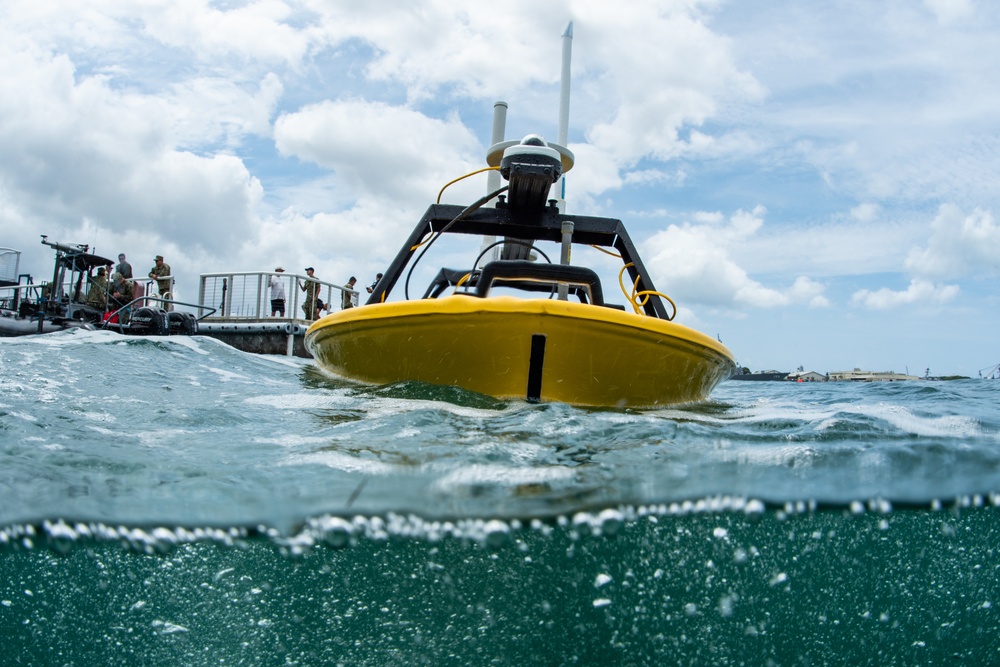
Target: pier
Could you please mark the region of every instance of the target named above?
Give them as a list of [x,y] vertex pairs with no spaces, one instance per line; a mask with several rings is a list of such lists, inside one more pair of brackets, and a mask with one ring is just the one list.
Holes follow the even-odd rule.
[[[305,293],[299,286],[309,280],[319,284],[317,295],[329,312],[341,309],[344,293],[350,294],[353,305],[358,304],[358,292],[337,285],[301,275],[282,272],[228,272],[201,274],[199,281],[198,334],[215,338],[243,351],[261,354],[274,354],[311,358],[303,343],[305,332],[314,320],[306,318],[303,309]],[[270,278],[276,275],[285,289],[285,317],[271,317]],[[207,314],[213,309],[217,309],[214,314]]]

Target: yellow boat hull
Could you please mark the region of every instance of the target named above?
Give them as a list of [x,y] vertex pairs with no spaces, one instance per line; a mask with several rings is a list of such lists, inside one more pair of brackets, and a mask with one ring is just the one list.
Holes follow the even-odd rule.
[[458,387],[496,397],[563,402],[583,406],[652,407],[704,400],[718,382],[730,376],[735,366],[732,354],[724,345],[688,327],[660,319],[582,303],[543,299],[523,299],[503,296],[484,298],[457,295],[443,298],[375,304],[333,313],[314,323],[306,333],[305,345],[322,368],[346,378],[377,384],[411,380]]

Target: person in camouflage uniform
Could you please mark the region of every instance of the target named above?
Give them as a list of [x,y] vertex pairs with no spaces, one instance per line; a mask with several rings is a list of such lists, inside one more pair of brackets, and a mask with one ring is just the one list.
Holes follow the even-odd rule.
[[344,287],[342,294],[342,309],[348,309],[354,306],[353,298],[355,296],[353,291],[357,280],[355,276],[351,276],[348,282]]
[[148,274],[149,278],[156,280],[159,293],[161,298],[167,301],[163,306],[165,310],[170,311],[172,307],[168,300],[172,298],[172,283],[173,283],[170,266],[164,262],[161,255],[155,256],[155,264]]
[[121,273],[117,272],[112,275],[111,294],[114,304],[115,309],[123,307],[131,301],[134,297],[134,288],[132,282],[125,279]]
[[305,269],[308,277],[304,284],[300,281],[299,286],[305,293],[305,299],[302,308],[306,316],[305,319],[310,320],[318,319],[318,293],[320,285],[315,279],[313,266]]
[[108,283],[105,267],[98,267],[97,275],[89,277],[90,285],[86,300],[86,305],[102,310],[106,310],[108,290]]

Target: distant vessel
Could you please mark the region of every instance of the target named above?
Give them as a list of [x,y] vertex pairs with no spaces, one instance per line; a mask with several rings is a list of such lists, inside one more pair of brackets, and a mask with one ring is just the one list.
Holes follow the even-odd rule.
[[790,373],[773,370],[759,371],[750,373],[748,369],[744,368],[742,369],[737,369],[739,372],[733,374],[729,379],[733,380],[748,381],[784,381]]
[[[19,273],[20,252],[12,249],[0,249],[0,318],[0,338],[59,332],[69,329],[106,329],[125,334],[144,335],[197,334],[197,321],[193,314],[184,312],[168,312],[158,306],[167,300],[150,296],[138,297],[112,311],[102,305],[95,306],[86,299],[94,285],[94,271],[101,268],[110,269],[115,262],[107,258],[91,253],[88,245],[52,242],[43,234],[41,243],[56,251],[51,281],[35,284],[30,275]],[[101,303],[109,303],[107,294]],[[174,301],[170,304],[191,305]],[[13,272],[7,267],[14,265]]]

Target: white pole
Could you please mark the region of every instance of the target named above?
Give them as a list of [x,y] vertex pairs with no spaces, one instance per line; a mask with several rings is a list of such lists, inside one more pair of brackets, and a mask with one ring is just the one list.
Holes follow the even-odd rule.
[[[506,117],[508,106],[506,102],[500,101],[496,101],[494,107],[494,111],[491,146],[504,141]],[[501,176],[499,171],[493,170],[488,173],[487,193],[493,192],[501,187]]]
[[[506,120],[508,105],[503,101],[497,101],[494,105],[494,111],[491,146],[504,141]],[[496,191],[501,187],[502,181],[499,171],[493,170],[487,174],[487,194]],[[496,246],[484,257],[481,263],[483,265],[499,258],[499,246]],[[481,248],[483,250],[498,239],[494,236],[484,236]],[[493,206],[496,201],[485,204],[489,206]]]
[[[562,36],[562,58],[558,136],[557,142],[560,146],[567,147],[568,143],[568,134],[569,116],[571,60],[573,29],[573,24],[571,20],[567,25]],[[565,175],[562,175],[556,185],[557,198],[560,210],[565,210]]]

